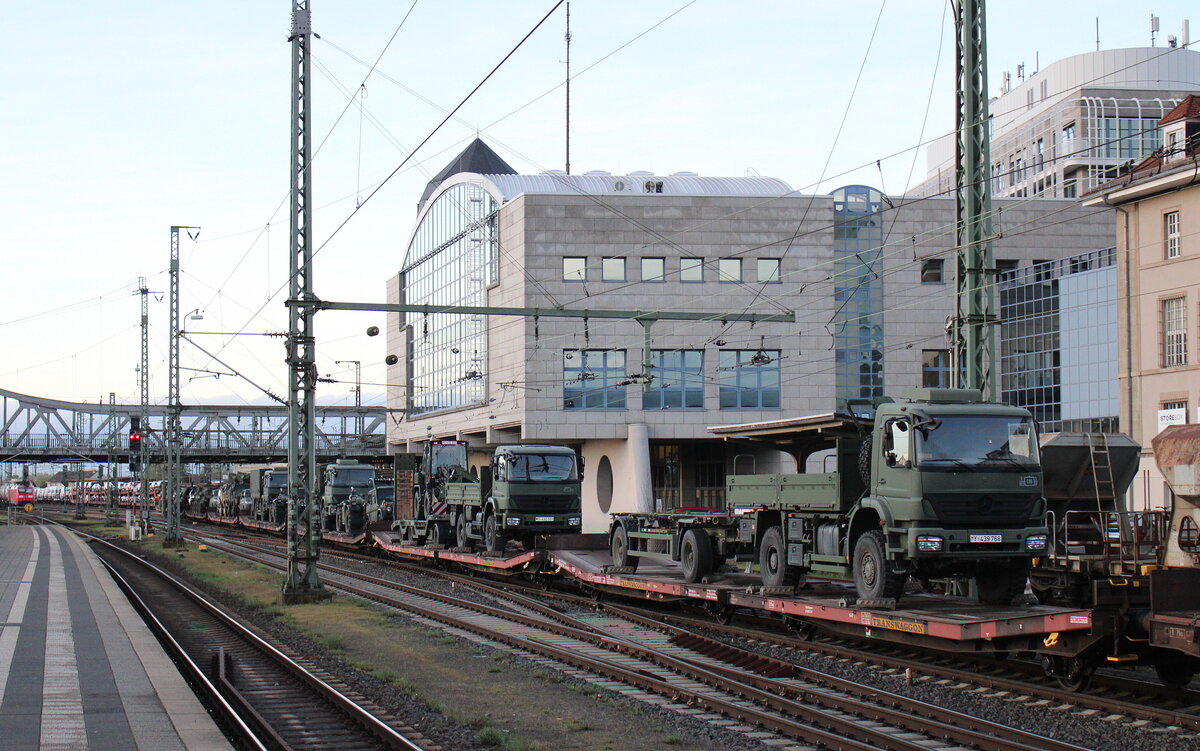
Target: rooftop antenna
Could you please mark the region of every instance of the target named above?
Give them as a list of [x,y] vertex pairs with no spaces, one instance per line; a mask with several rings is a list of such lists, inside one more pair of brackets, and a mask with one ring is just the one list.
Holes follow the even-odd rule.
[[1150,31],[1151,47],[1155,47],[1156,35],[1159,30],[1159,17],[1151,13],[1150,22]]
[[571,43],[570,20],[570,2],[566,2],[566,30],[564,36],[566,47],[566,80],[565,84],[566,100],[565,147],[565,172],[569,175],[571,171],[570,164],[570,83],[571,79],[570,68],[570,53]]
[[1185,48],[1190,45],[1190,22],[1188,19],[1184,19],[1182,23],[1182,38],[1181,45]]
[[1098,15],[1095,19],[1096,41],[1096,51],[1100,51],[1100,39],[1099,20]]

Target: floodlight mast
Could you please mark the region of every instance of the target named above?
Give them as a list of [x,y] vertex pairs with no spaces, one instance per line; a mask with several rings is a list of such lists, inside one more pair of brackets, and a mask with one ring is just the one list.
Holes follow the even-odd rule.
[[310,74],[311,16],[309,0],[294,0],[290,41],[292,50],[291,153],[291,208],[289,258],[289,329],[286,342],[289,373],[288,413],[288,475],[287,572],[282,591],[284,602],[303,602],[324,597],[325,593],[317,572],[320,526],[316,521],[315,508],[319,501],[315,492],[317,470],[315,444],[315,390],[317,378],[315,355],[314,307],[293,303],[313,300],[311,229],[311,78]]

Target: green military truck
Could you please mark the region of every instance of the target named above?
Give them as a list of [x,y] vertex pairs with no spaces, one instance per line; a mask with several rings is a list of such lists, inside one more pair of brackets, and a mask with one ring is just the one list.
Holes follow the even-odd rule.
[[813,455],[821,456],[832,471],[795,474],[730,475],[727,479],[727,508],[664,513],[615,514],[609,532],[614,565],[636,569],[640,558],[679,560],[687,581],[699,581],[729,559],[758,563],[763,587],[795,588],[806,575],[853,581],[861,600],[898,599],[908,578],[974,577],[981,602],[1005,605],[1024,589],[1031,559],[1046,553],[1048,538],[1036,426],[1028,410],[982,401],[978,390],[909,389],[899,402],[884,400],[870,417],[845,413],[710,429],[725,440],[766,442],[792,454],[802,470]]
[[472,547],[475,541],[481,541],[488,552],[503,551],[509,539],[521,540],[527,549],[533,547],[535,536],[547,534],[578,532],[581,527],[581,476],[578,458],[570,447],[543,445],[501,445],[496,448],[491,460],[489,474],[484,481],[471,477],[445,484],[445,498],[459,547]]
[[318,492],[325,531],[354,536],[362,534],[366,527],[366,500],[375,478],[375,468],[371,465],[348,459],[338,459],[335,463],[323,465],[321,475],[321,484]]

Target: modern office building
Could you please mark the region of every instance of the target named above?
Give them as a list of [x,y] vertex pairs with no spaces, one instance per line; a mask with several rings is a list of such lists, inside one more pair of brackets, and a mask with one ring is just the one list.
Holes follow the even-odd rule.
[[1159,122],[1162,151],[1136,164],[1127,173],[1106,183],[1083,202],[1086,207],[1115,209],[1119,403],[1121,424],[1143,448],[1140,476],[1133,489],[1137,508],[1164,507],[1171,497],[1153,460],[1150,442],[1161,429],[1172,424],[1200,422],[1200,353],[1196,343],[1200,320],[1200,163],[1200,97],[1189,96]]
[[1000,379],[1001,401],[1031,410],[1042,433],[1066,432],[1119,433],[1117,389],[1117,368],[1116,273],[1113,247],[1002,272],[999,276],[998,289],[1000,319]]
[[[1200,92],[1200,52],[1182,47],[1147,47],[1088,52],[1059,60],[1011,85],[1010,75],[1004,74],[1000,95],[989,102],[992,119],[991,153],[993,197],[1079,197],[1117,174],[1122,166],[1151,154],[1160,144],[1157,123],[1187,95]],[[927,180],[908,191],[913,196],[953,195],[955,139],[949,134],[932,143],[927,150]]]
[[[604,530],[607,512],[684,505],[721,506],[727,472],[795,471],[790,458],[773,451],[714,440],[707,427],[830,412],[847,398],[870,398],[921,385],[948,385],[951,370],[945,328],[954,308],[954,200],[894,200],[867,186],[849,185],[826,195],[800,195],[778,179],[606,173],[518,175],[478,140],[430,183],[388,295],[390,301],[430,306],[429,310],[389,316],[389,406],[399,411],[387,434],[392,452],[417,452],[428,437],[464,439],[479,450],[471,458],[478,468],[488,448],[503,443],[549,443],[575,446],[585,460],[584,531]],[[995,255],[1007,269],[1075,256],[1111,245],[1112,213],[1081,208],[1074,200],[997,200]],[[468,315],[437,312],[444,305],[527,309],[524,315]],[[795,313],[795,322],[740,322],[731,315]],[[550,314],[562,310],[588,311],[571,318]]]

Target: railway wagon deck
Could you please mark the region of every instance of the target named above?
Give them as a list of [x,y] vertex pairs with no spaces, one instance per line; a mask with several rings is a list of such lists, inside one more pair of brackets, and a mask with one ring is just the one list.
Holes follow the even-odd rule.
[[757,575],[720,572],[708,577],[708,583],[686,583],[680,565],[669,561],[643,563],[636,574],[613,567],[611,555],[601,540],[582,550],[576,535],[572,549],[547,550],[547,563],[564,575],[597,589],[648,600],[693,600],[720,618],[742,608],[778,614],[803,631],[813,627],[854,636],[933,647],[940,650],[982,652],[1031,651],[1063,655],[1075,655],[1090,646],[1107,631],[1106,624],[1094,622],[1091,610],[1036,605],[986,606],[966,598],[919,594],[905,595],[896,602],[859,602],[852,586],[834,582],[814,581],[799,590],[764,590]]

